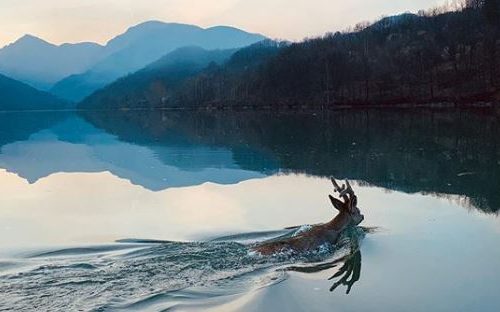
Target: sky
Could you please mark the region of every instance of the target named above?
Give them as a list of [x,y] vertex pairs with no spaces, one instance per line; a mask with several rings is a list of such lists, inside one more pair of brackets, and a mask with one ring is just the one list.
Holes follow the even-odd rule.
[[322,35],[327,32],[341,31],[362,21],[372,21],[382,16],[406,12],[415,12],[442,4],[445,0],[228,0],[0,0],[0,47],[12,42],[25,34],[32,34],[55,44],[91,41],[103,44],[129,27],[148,20],[157,20],[193,24],[205,27],[220,25],[229,25],[249,31],[263,34],[274,39],[300,40],[304,38]]

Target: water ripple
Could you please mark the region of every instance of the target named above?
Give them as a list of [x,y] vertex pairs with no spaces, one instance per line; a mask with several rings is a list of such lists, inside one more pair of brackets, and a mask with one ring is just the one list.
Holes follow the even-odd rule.
[[[16,311],[27,311],[35,307],[41,310],[60,311],[76,310],[87,311],[130,310],[155,310],[159,304],[162,310],[184,304],[205,300],[209,298],[225,297],[274,284],[286,277],[284,266],[294,264],[321,261],[332,257],[339,246],[325,246],[321,249],[305,254],[298,254],[283,253],[266,257],[250,252],[248,246],[240,242],[267,239],[271,236],[293,236],[299,228],[282,231],[234,235],[203,242],[176,242],[132,239],[122,240],[112,245],[71,248],[42,252],[28,257],[23,261],[31,261],[32,268],[0,276],[0,291],[4,303],[9,308]],[[2,266],[15,266],[15,263],[3,262]]]

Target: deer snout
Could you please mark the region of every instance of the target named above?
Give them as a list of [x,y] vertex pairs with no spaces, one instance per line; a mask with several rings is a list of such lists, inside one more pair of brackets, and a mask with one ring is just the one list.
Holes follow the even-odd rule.
[[358,215],[353,218],[353,222],[354,220],[355,225],[359,225],[360,223],[364,221],[364,215],[360,214]]

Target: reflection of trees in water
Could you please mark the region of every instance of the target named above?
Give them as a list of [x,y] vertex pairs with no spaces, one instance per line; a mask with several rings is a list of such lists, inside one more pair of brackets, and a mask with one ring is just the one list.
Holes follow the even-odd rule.
[[[229,148],[233,151],[235,161],[245,169],[269,172],[277,169],[314,175],[344,177],[397,191],[464,195],[470,199],[470,205],[486,211],[498,211],[500,207],[500,142],[499,118],[495,113],[474,111],[380,111],[372,110],[312,114],[245,112],[167,112],[163,111],[135,112],[86,113],[88,120],[125,140],[140,143],[171,144],[174,137],[182,136],[185,142]],[[268,162],[270,158],[276,162]]]

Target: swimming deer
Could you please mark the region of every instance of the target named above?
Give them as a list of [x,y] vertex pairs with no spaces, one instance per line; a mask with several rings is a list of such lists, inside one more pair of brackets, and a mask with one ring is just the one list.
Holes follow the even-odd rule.
[[278,252],[285,251],[301,252],[315,250],[325,243],[335,244],[338,239],[344,230],[352,226],[356,226],[364,220],[364,217],[357,206],[357,197],[347,179],[341,187],[334,178],[330,178],[334,187],[334,192],[339,192],[338,196],[342,201],[329,194],[329,198],[332,204],[339,212],[330,222],[313,226],[308,230],[293,237],[279,238],[265,242],[260,243],[252,247],[253,250],[263,255],[270,255]]

